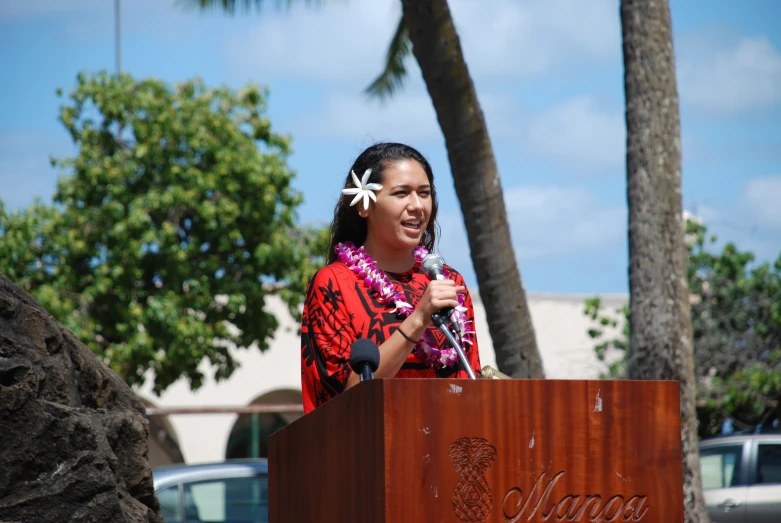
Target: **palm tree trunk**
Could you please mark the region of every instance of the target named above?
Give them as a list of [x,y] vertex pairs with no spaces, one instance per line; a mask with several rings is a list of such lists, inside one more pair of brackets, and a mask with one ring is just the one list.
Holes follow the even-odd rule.
[[692,335],[687,280],[687,255],[685,250],[681,192],[681,160],[679,111],[670,12],[667,0],[620,0],[620,12],[622,26],[625,79],[627,140],[627,190],[629,213],[629,261],[631,348],[628,367],[629,379],[671,379],[680,381],[681,417],[685,522],[690,523],[709,522],[703,498],[698,446]]
[[415,56],[421,69],[444,135],[456,191],[464,218],[480,294],[485,307],[499,371],[517,378],[543,378],[543,372],[525,292],[512,245],[501,184],[484,117],[462,53],[458,36],[446,0],[402,0],[403,12]]

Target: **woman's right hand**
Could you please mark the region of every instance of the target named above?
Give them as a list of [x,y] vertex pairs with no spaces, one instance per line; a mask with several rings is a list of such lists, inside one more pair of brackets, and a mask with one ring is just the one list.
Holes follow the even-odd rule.
[[420,320],[427,326],[432,324],[432,314],[446,307],[450,307],[454,308],[458,306],[458,294],[462,294],[465,290],[465,286],[457,286],[454,281],[447,279],[430,281],[414,313],[420,314]]

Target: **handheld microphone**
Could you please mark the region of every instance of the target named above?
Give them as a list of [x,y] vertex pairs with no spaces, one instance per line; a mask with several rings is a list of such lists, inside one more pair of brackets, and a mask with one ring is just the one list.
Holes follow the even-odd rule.
[[[476,375],[469,362],[461,345],[447,326],[448,322],[453,326],[454,330],[459,331],[455,321],[450,316],[453,311],[453,307],[446,307],[431,315],[434,323],[445,336],[448,341],[455,350],[463,367],[470,379],[476,379]],[[444,261],[438,254],[430,253],[424,257],[421,263],[421,267],[431,280],[440,279],[446,279],[443,273]]]
[[[441,280],[446,278],[443,273],[444,261],[441,256],[431,253],[425,256],[421,263],[421,267],[430,280]],[[454,311],[452,307],[446,307],[431,315],[434,321],[439,327],[439,323],[443,323],[446,321],[451,321],[450,316]],[[458,327],[454,325],[454,321],[451,323],[457,331]]]
[[380,359],[380,353],[377,344],[368,339],[361,338],[352,343],[349,364],[352,370],[360,376],[360,381],[368,379],[374,379],[374,372],[379,367]]

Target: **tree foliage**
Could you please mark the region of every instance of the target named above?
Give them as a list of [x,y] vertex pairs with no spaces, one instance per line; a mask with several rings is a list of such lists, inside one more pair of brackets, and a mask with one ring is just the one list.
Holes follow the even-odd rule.
[[[584,312],[596,324],[587,330],[588,336],[597,342],[593,348],[598,359],[607,365],[607,372],[599,375],[600,379],[606,379],[623,378],[627,376],[627,369],[625,356],[628,352],[630,335],[629,316],[629,306],[625,305],[615,310],[613,314],[602,311],[600,296],[586,298]],[[613,330],[620,329],[620,336],[609,338],[606,333],[607,329]]]
[[[694,347],[695,371],[697,375],[700,410],[700,435],[705,436],[717,433],[723,420],[729,416],[738,427],[746,428],[764,423],[779,415],[778,403],[781,398],[781,253],[774,263],[756,264],[752,253],[739,250],[733,243],[727,243],[720,252],[713,252],[716,236],[708,234],[706,226],[690,219],[686,225],[688,258],[688,272]],[[601,311],[599,297],[586,299],[585,313],[596,323],[587,333],[597,342],[594,348],[598,358],[609,366],[606,378],[622,378],[626,376],[625,355],[629,348],[629,307],[625,306],[612,312]],[[621,329],[616,338],[607,334],[608,329]]]
[[296,227],[296,209],[302,197],[291,185],[294,174],[287,165],[289,138],[273,133],[266,112],[266,93],[255,85],[237,91],[227,88],[208,88],[198,79],[172,87],[154,79],[135,81],[131,76],[100,73],[93,76],[79,75],[76,87],[61,108],[60,119],[78,148],[78,156],[53,161],[63,172],[51,207],[38,202],[21,212],[8,213],[0,203],[0,266],[8,277],[27,288],[44,307],[73,332],[132,386],[143,382],[146,370],[152,370],[157,393],[185,375],[194,389],[205,379],[199,364],[206,359],[217,379],[227,378],[237,366],[228,348],[256,345],[264,351],[278,326],[277,318],[265,309],[268,295],[279,294],[296,317],[306,282],[322,259],[311,254],[324,252],[324,232]]

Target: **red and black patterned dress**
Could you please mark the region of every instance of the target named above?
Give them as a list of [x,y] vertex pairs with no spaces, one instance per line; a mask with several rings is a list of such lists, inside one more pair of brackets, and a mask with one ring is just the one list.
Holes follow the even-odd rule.
[[[394,305],[378,302],[376,291],[366,287],[362,279],[341,262],[336,261],[319,270],[309,283],[304,304],[301,335],[302,345],[302,391],[304,412],[308,413],[343,391],[351,371],[349,364],[351,344],[359,338],[371,339],[379,346],[395,331],[405,318],[392,312]],[[394,378],[434,378],[438,377],[467,378],[468,374],[457,365],[438,369],[424,364],[415,354],[410,354]],[[419,270],[421,266],[417,263],[410,271],[403,273],[386,273],[391,282],[401,289],[407,302],[416,307],[429,282],[429,278]],[[472,334],[472,344],[464,344],[465,353],[476,373],[481,369],[476,335]],[[474,326],[474,314],[471,297],[466,290],[464,304],[468,321]],[[439,347],[446,347],[446,338],[431,325],[430,330],[437,340]],[[465,286],[462,276],[451,268],[446,266],[456,284]]]

